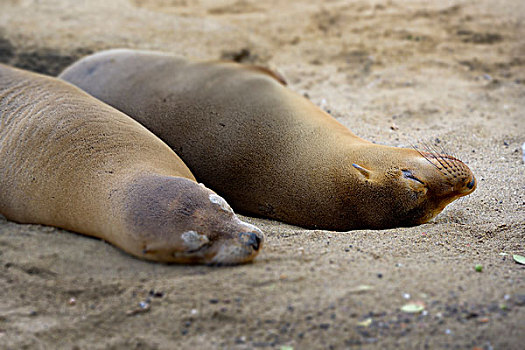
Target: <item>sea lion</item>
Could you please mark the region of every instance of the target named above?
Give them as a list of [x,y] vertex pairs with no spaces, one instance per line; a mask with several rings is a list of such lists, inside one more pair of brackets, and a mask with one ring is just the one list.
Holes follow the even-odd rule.
[[303,97],[285,87],[279,76],[260,68],[229,62],[193,62],[168,54],[120,49],[102,52],[83,58],[66,69],[60,77],[131,116],[156,134],[177,152],[199,180],[226,198],[236,211],[276,219],[303,227],[335,230],[380,229],[421,224],[435,217],[450,202],[473,191],[477,185],[474,175],[464,163],[451,156],[374,144],[358,137],[328,114]]
[[0,214],[13,221],[54,226],[103,239],[140,258],[162,262],[224,264],[242,263],[252,260],[262,247],[263,235],[259,229],[238,219],[224,199],[209,189],[195,182],[194,176],[178,156],[163,142],[134,120],[64,81],[0,65]]

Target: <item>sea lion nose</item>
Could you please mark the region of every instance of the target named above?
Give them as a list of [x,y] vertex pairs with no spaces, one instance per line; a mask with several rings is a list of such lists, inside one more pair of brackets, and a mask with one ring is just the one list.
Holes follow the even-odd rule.
[[474,187],[475,183],[475,179],[474,178],[466,185],[468,189],[472,189]]
[[261,245],[262,240],[260,236],[257,233],[253,232],[247,232],[241,233],[244,239],[245,244],[252,247],[254,251],[258,251]]

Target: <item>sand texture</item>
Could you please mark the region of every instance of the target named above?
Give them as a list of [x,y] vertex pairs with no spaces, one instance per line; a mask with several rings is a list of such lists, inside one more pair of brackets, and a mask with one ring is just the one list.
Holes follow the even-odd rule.
[[[0,349],[252,349],[369,349],[524,349],[525,339],[525,267],[513,261],[512,254],[525,255],[525,169],[522,146],[525,142],[525,3],[521,0],[432,1],[416,0],[369,1],[141,0],[0,0],[0,62],[53,75],[78,58],[97,50],[122,47],[170,51],[186,57],[205,59],[227,58],[269,66],[285,76],[291,89],[307,96],[358,135],[382,144],[404,146],[428,144],[453,154],[467,163],[479,181],[475,193],[450,205],[432,222],[416,227],[374,231],[333,232],[303,229],[270,220],[245,218],[265,231],[268,244],[253,264],[229,268],[198,266],[171,266],[140,261],[103,242],[54,228],[19,224],[0,219]],[[400,310],[404,304],[417,301],[425,304],[425,312],[410,315]],[[475,264],[482,264],[483,272],[475,272]]]

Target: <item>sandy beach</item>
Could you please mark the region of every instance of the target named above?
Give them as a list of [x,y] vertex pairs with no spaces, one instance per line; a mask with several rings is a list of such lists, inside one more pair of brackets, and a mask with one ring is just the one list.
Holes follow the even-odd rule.
[[[0,62],[53,76],[77,59],[98,50],[122,47],[165,51],[196,59],[231,59],[273,68],[285,77],[290,88],[309,98],[359,136],[384,145],[408,147],[426,144],[459,157],[472,169],[479,183],[476,192],[451,204],[434,220],[418,227],[342,232],[307,230],[271,220],[242,217],[266,232],[266,247],[252,264],[226,268],[154,264],[138,260],[104,242],[50,227],[17,224],[0,218],[0,349],[282,349],[523,349],[525,342],[525,266],[514,262],[512,254],[525,255],[525,167],[522,146],[525,142],[525,2],[519,0],[441,1],[407,0],[350,1],[160,0],[0,0]],[[424,305],[424,312],[404,313],[401,306],[415,302]]]

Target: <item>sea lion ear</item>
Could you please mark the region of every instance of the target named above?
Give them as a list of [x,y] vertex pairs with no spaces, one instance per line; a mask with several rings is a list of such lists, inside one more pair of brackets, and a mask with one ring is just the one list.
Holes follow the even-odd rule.
[[280,83],[286,87],[287,83],[284,77],[279,73],[268,68],[262,66],[254,65],[246,65],[246,68],[268,75],[276,80]]
[[352,163],[352,166],[358,170],[365,178],[369,179],[370,177],[372,172],[369,170],[355,163]]

